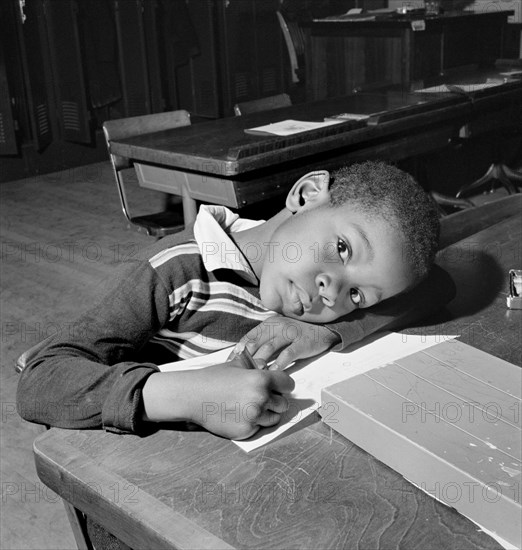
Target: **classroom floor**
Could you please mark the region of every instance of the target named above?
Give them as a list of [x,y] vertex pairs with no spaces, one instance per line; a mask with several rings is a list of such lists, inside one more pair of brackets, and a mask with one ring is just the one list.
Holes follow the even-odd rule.
[[[17,376],[13,368],[19,355],[47,335],[58,330],[65,330],[88,301],[90,293],[102,278],[106,276],[117,263],[154,240],[129,228],[120,210],[116,188],[109,163],[103,162],[55,173],[0,184],[1,298],[1,351],[0,390],[2,409],[0,456],[2,495],[0,526],[0,549],[70,549],[76,547],[61,500],[41,483],[36,474],[32,453],[32,442],[40,431],[39,427],[23,421],[15,412]],[[146,193],[148,204],[156,202],[161,207],[161,197],[156,193]],[[131,198],[135,204],[140,200],[136,192]]]

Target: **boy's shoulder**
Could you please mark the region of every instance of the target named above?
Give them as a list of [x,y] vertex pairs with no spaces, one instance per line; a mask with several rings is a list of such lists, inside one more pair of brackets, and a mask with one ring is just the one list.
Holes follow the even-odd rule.
[[154,258],[159,256],[167,251],[175,249],[184,245],[192,245],[197,248],[197,244],[194,235],[193,227],[192,225],[179,232],[166,236],[143,248],[139,251],[137,260],[150,261]]

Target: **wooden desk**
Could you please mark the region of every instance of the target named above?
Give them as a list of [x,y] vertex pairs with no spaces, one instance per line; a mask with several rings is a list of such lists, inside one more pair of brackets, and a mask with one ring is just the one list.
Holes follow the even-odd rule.
[[[134,160],[142,186],[178,195],[183,187],[193,199],[239,208],[284,194],[299,177],[310,170],[335,168],[345,163],[374,158],[397,160],[445,146],[450,138],[454,136],[470,108],[469,101],[456,95],[423,97],[391,90],[378,93],[344,97],[300,105],[238,117],[228,118],[112,142],[111,152]],[[353,121],[288,137],[256,136],[244,133],[245,129],[287,119],[323,121],[326,116],[345,112],[368,113],[385,112],[392,116],[385,122]]]
[[328,20],[316,20],[306,25],[308,32],[307,73],[307,100],[314,100],[348,94],[355,88],[383,82],[400,84],[404,89],[410,89],[412,83],[443,74],[447,69],[474,64],[480,67],[491,65],[495,59],[501,57],[503,36],[509,15],[513,15],[513,11],[490,11],[481,13],[467,12],[449,12],[436,16],[426,17],[423,12],[413,15],[377,14],[374,20]]
[[[227,118],[111,142],[111,152],[134,160],[142,186],[170,193],[188,196],[193,199],[238,208],[284,195],[295,181],[305,173],[315,169],[334,169],[344,164],[375,158],[395,161],[442,149],[474,115],[472,95],[406,93],[392,88],[379,91],[323,100],[244,116]],[[366,120],[349,122],[287,137],[250,135],[244,129],[288,119],[323,122],[324,117],[345,112],[365,114],[378,113]],[[522,81],[503,85],[489,93],[502,95],[501,103],[507,105],[522,98]],[[493,127],[497,120],[489,115],[487,104],[480,112]]]
[[[52,429],[35,441],[34,448],[37,471],[42,481],[132,547],[139,548],[379,548],[466,548],[475,549],[500,548],[498,544],[466,519],[413,487],[393,471],[312,417],[307,427],[297,426],[293,433],[247,455],[232,443],[202,431],[159,431],[146,437],[120,436],[99,431],[72,431]],[[521,222],[516,214],[446,249],[442,255],[445,263],[451,270],[463,295],[449,310],[456,318],[448,318],[434,329],[462,333],[462,340],[520,365],[520,355],[517,360],[522,311],[506,311],[507,269],[521,264]],[[428,324],[422,330],[433,330]]]

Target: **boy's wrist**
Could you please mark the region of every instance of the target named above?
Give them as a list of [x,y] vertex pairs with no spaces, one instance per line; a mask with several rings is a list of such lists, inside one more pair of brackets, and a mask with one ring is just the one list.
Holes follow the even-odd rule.
[[157,372],[150,375],[147,379],[142,390],[142,420],[146,422],[160,422],[191,421],[192,413],[189,400],[190,391],[185,387],[186,377],[186,373],[171,373]]

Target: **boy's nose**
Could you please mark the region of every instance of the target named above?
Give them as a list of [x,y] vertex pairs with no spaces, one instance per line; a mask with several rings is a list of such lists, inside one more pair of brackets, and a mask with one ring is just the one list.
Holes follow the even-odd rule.
[[316,283],[318,290],[319,295],[324,303],[327,307],[333,307],[339,293],[339,286],[337,282],[330,275],[326,274],[321,274],[316,277]]

